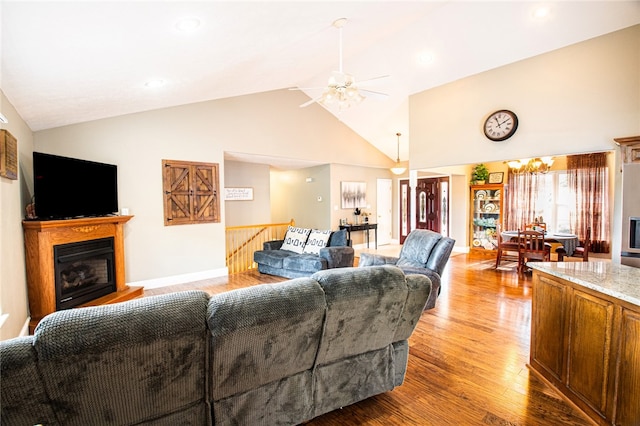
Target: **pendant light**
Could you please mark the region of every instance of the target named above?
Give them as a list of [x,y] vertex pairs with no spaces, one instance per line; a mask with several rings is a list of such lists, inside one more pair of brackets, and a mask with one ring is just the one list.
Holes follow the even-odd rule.
[[397,132],[399,133],[396,133],[397,139],[397,158],[395,166],[390,169],[393,174],[399,175],[403,174],[406,170],[405,166],[404,168],[400,162],[399,155],[399,149],[400,139],[401,133]]

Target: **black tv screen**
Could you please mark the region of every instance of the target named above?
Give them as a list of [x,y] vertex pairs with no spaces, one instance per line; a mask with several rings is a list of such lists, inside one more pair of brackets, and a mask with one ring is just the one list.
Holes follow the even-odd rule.
[[34,192],[35,214],[38,219],[60,219],[93,216],[103,216],[116,213],[118,209],[117,180],[117,166],[108,164],[42,153],[33,152],[34,180]]

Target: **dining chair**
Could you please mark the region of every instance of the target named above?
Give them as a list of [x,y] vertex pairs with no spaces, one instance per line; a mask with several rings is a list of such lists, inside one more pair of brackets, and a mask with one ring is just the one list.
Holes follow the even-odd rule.
[[520,249],[518,268],[519,273],[522,274],[526,267],[526,263],[532,261],[550,261],[550,245],[544,241],[544,232],[530,230],[518,231],[518,240],[521,246]]
[[530,230],[547,232],[547,227],[546,223],[542,222],[538,222],[536,223],[526,224],[525,226],[525,230]]
[[504,241],[501,234],[501,228],[499,224],[496,227],[497,244],[498,242],[497,248],[496,261],[495,268],[497,269],[502,261],[512,261],[519,262],[520,245],[517,239],[512,239]]
[[577,246],[574,251],[572,255],[567,255],[564,248],[558,248],[557,251],[558,257],[558,261],[560,262],[564,261],[564,257],[577,257],[582,258],[582,262],[588,262],[588,256],[590,248],[591,240],[591,229],[589,226],[586,231],[585,238],[584,242],[582,246]]

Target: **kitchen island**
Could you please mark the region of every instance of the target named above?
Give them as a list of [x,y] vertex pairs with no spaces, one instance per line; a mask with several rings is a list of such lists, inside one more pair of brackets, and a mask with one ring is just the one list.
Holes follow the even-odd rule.
[[530,367],[549,382],[597,423],[603,425],[640,425],[640,269],[608,262],[531,262],[526,265],[533,269],[533,280]]

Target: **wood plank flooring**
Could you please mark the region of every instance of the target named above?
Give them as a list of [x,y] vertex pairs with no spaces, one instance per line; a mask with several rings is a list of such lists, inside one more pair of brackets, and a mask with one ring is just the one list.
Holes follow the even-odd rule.
[[[405,383],[392,391],[324,415],[305,423],[309,426],[330,425],[537,425],[592,425],[591,421],[528,370],[531,305],[530,275],[519,278],[514,265],[493,269],[494,259],[464,254],[451,257],[443,275],[442,291],[435,308],[424,313],[410,340],[410,353]],[[212,294],[257,284],[278,282],[284,280],[252,271],[218,279],[148,290],[146,296],[188,289],[201,289]]]

